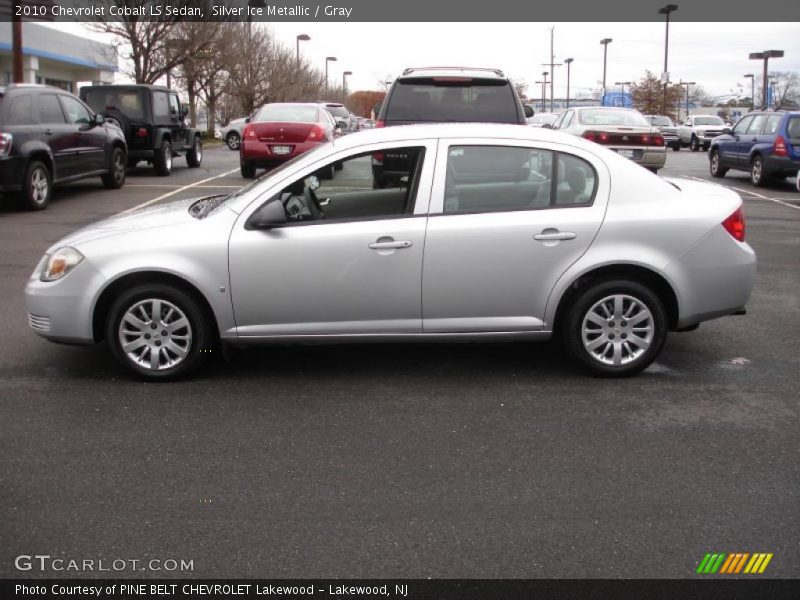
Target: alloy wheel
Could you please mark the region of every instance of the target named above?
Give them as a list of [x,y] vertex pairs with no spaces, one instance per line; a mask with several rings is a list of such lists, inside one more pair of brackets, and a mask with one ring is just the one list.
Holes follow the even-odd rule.
[[622,294],[614,294],[605,297],[594,304],[585,314],[581,328],[582,341],[586,350],[593,359],[604,365],[620,366],[632,363],[641,357],[648,349],[652,343],[655,331],[655,322],[650,309],[640,300],[630,295]]
[[175,367],[184,361],[191,350],[193,335],[191,324],[184,312],[176,305],[164,299],[158,298],[150,298],[138,301],[126,310],[118,324],[118,340],[123,351],[129,360],[139,367],[154,371],[169,369]]
[[39,204],[46,202],[48,194],[49,183],[47,175],[42,168],[36,168],[31,175],[31,197],[34,203]]

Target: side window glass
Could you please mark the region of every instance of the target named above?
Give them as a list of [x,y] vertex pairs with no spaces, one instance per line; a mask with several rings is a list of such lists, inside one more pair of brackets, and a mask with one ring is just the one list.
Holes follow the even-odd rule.
[[772,135],[776,133],[781,119],[781,115],[772,115],[768,117],[764,131],[764,135]]
[[33,123],[31,96],[27,94],[14,97],[11,101],[9,108],[8,116],[9,124],[14,125],[28,125]]
[[180,115],[180,104],[178,96],[172,93],[169,97],[170,103],[170,116],[173,116],[179,119]]
[[40,123],[49,124],[65,124],[66,120],[60,104],[55,94],[40,94],[36,97],[39,120]]
[[732,131],[732,133],[738,134],[740,135],[746,132],[749,125],[753,118],[752,116],[747,116],[740,120],[736,125]]
[[747,130],[747,134],[758,135],[760,132],[765,120],[766,120],[766,115],[755,115]]
[[566,113],[563,113],[554,121],[553,126],[554,129],[558,129],[562,127],[561,126],[564,120]]
[[587,161],[572,155],[559,153],[557,171],[558,184],[556,188],[555,199],[555,205],[559,206],[580,205],[588,205],[593,201],[597,185],[597,176],[595,170]]
[[61,96],[60,98],[70,124],[89,125],[91,122],[91,116],[88,110],[78,101],[73,98],[66,96]]
[[445,185],[444,214],[526,210],[549,207],[550,203],[553,159],[553,152],[546,150],[518,147],[488,146],[453,146],[449,148]]
[[154,119],[162,123],[168,121],[170,118],[168,99],[168,94],[165,92],[154,91],[152,94],[152,101],[153,105],[152,107]]
[[321,219],[341,221],[366,220],[395,217],[413,212],[417,183],[424,159],[424,147],[401,147],[376,152],[364,153],[331,163],[295,182],[281,192],[280,198],[284,205],[289,222],[316,221]]
[[568,128],[571,124],[575,113],[572,111],[568,111],[566,114],[563,125],[563,128]]

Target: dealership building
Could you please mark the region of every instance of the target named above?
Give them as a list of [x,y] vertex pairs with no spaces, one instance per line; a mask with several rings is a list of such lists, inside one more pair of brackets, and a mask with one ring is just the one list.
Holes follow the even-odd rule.
[[[116,49],[111,45],[61,31],[36,23],[24,22],[22,27],[23,73],[24,82],[53,85],[77,94],[80,84],[93,83],[113,83],[115,73],[118,69]],[[8,22],[0,22],[0,86],[13,82],[12,33],[12,24]]]

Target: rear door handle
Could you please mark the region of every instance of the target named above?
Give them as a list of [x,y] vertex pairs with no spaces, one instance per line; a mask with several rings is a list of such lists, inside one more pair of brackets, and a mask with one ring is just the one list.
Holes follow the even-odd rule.
[[547,241],[570,240],[576,238],[576,233],[572,232],[561,232],[556,231],[556,232],[541,233],[533,236],[536,241]]
[[381,242],[377,241],[369,244],[369,248],[374,250],[391,249],[401,249],[408,248],[412,246],[412,241],[383,241]]

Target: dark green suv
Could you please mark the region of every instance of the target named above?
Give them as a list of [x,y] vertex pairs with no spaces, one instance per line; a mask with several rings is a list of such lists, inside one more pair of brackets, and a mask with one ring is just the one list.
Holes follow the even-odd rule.
[[200,167],[202,158],[202,140],[200,130],[185,126],[184,120],[188,111],[185,106],[181,106],[177,92],[162,86],[138,85],[93,85],[80,88],[80,98],[94,110],[108,120],[116,123],[124,133],[128,146],[128,168],[135,167],[141,160],[153,165],[157,174],[163,176],[169,175],[172,169],[174,157],[185,155],[189,167],[195,168]]

